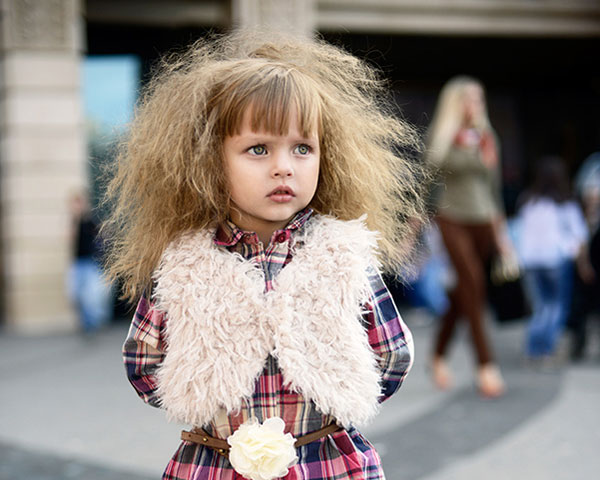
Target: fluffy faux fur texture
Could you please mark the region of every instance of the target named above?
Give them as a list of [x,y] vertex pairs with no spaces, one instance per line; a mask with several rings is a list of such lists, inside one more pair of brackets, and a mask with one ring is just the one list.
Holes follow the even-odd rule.
[[168,247],[155,274],[156,286],[154,297],[158,308],[167,314],[167,353],[158,373],[158,392],[169,419],[199,426],[206,425],[222,407],[229,412],[237,411],[251,395],[269,353],[277,358],[284,378],[289,387],[313,402],[320,411],[334,416],[341,425],[348,426],[352,423],[364,423],[376,413],[381,389],[376,357],[369,345],[366,331],[361,321],[362,307],[369,297],[368,268],[375,264],[376,234],[367,230],[362,220],[345,222],[324,216],[314,216],[306,225],[290,262],[274,280],[274,290],[264,293],[264,276],[258,265],[213,245],[213,232],[203,231],[183,236]]

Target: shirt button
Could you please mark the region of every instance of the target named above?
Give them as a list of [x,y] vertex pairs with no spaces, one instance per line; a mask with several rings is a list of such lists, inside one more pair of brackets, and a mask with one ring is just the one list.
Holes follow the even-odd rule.
[[277,237],[276,239],[278,243],[284,243],[287,239],[287,234],[285,233],[280,233]]

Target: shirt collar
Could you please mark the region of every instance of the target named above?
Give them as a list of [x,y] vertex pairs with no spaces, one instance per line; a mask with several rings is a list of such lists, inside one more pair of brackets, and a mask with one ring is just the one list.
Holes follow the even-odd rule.
[[[214,239],[214,243],[219,246],[230,247],[235,245],[244,238],[254,238],[256,234],[250,231],[245,231],[241,229],[230,220],[228,219],[217,227]],[[306,206],[306,208],[297,213],[290,221],[284,229],[277,231],[280,232],[290,232],[300,229],[306,223],[313,213],[312,208]]]

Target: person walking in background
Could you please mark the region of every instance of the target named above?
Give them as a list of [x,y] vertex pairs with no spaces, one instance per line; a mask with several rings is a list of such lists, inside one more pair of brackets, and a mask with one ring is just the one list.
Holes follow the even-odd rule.
[[460,317],[465,317],[469,325],[477,362],[476,383],[481,394],[486,397],[497,397],[505,392],[505,384],[494,358],[484,323],[484,310],[486,302],[486,265],[494,253],[510,254],[512,247],[507,235],[501,197],[500,159],[496,137],[488,118],[482,84],[473,78],[461,76],[450,80],[442,89],[428,134],[426,162],[440,181],[432,197],[434,213],[452,266],[455,272],[455,284],[449,293],[450,306],[442,317],[436,337],[431,367],[434,383],[441,389],[449,388],[453,381],[451,372],[445,359],[448,347]]
[[528,359],[535,362],[554,362],[557,344],[562,333],[571,303],[574,261],[586,242],[587,230],[583,214],[579,206],[571,197],[567,170],[561,157],[543,157],[537,162],[533,182],[530,188],[523,193],[517,218],[518,234],[517,248],[522,265],[525,270],[525,279],[532,303],[533,313],[529,322],[525,349]]
[[92,212],[89,203],[87,193],[79,191],[72,194],[69,204],[71,216],[71,241],[73,256],[73,260],[68,272],[67,281],[67,291],[70,299],[77,311],[82,331],[86,334],[93,334],[96,330],[109,321],[112,308],[112,299],[111,288],[104,280],[101,267],[102,251],[101,241],[99,237],[99,225]]
[[574,284],[571,309],[568,316],[567,325],[571,332],[570,356],[572,360],[577,361],[584,359],[587,340],[588,320],[591,313],[600,311],[600,169],[600,152],[595,152],[588,156],[579,169],[575,178],[575,192],[582,208],[589,234],[589,242],[580,250],[576,260],[576,273],[574,277]]

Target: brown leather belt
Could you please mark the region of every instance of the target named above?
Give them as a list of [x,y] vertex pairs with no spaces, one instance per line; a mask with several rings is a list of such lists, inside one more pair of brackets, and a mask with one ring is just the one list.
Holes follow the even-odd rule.
[[[196,427],[191,431],[182,431],[181,435],[181,439],[202,445],[204,445],[216,451],[227,458],[230,448],[230,447],[226,440],[221,439],[210,436],[201,428]],[[332,423],[320,429],[299,437],[296,439],[295,446],[297,448],[310,443],[342,429],[343,428],[334,423]]]

